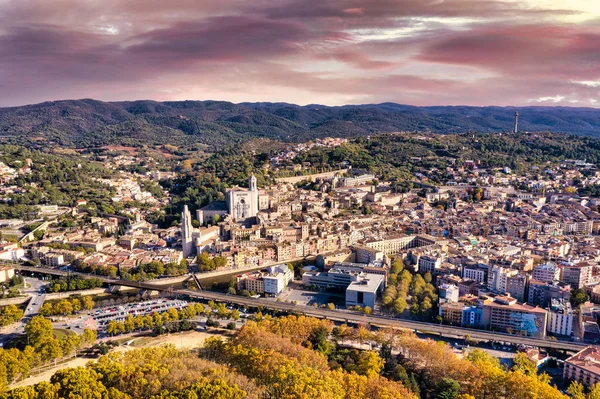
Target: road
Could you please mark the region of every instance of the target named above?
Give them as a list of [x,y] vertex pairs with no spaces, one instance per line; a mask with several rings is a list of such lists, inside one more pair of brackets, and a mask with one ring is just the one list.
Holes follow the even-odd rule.
[[37,279],[31,278],[25,278],[27,288],[22,289],[22,292],[31,296],[31,297],[24,312],[23,318],[18,322],[12,324],[4,328],[0,329],[0,346],[4,346],[9,341],[25,332],[25,325],[30,319],[32,317],[38,314],[45,299],[44,289],[45,283]]
[[[576,352],[586,347],[585,343],[541,339],[488,331],[458,327],[400,319],[394,319],[383,316],[373,315],[366,315],[348,311],[321,309],[294,305],[289,303],[277,302],[259,298],[252,298],[229,295],[217,292],[184,290],[173,290],[169,287],[162,287],[142,282],[124,281],[102,276],[95,276],[108,284],[129,286],[152,290],[169,290],[174,295],[185,295],[193,298],[238,304],[243,306],[254,307],[260,306],[271,309],[304,314],[309,316],[356,324],[363,324],[367,323],[373,326],[383,328],[388,327],[433,333],[461,337],[469,336],[473,339],[484,341],[494,341],[525,345],[544,348]],[[24,271],[42,272],[55,275],[78,275],[89,277],[88,273],[66,272],[61,270],[23,266],[16,266]]]

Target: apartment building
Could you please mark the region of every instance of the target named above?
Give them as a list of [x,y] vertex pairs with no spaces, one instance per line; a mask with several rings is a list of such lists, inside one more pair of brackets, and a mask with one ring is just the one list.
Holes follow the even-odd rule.
[[590,346],[570,357],[565,362],[563,373],[563,379],[566,381],[576,381],[586,386],[590,387],[599,382],[600,382],[600,347]]
[[547,331],[555,335],[571,336],[573,333],[573,311],[569,301],[556,299],[552,299],[548,315],[548,320]]

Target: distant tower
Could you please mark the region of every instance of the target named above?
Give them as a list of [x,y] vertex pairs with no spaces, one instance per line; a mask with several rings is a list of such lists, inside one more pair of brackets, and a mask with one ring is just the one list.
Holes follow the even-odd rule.
[[518,132],[518,119],[519,115],[518,112],[515,112],[515,116],[514,127],[513,133],[517,134]]
[[191,256],[194,250],[193,239],[193,230],[191,214],[189,210],[187,205],[185,205],[182,214],[182,223],[181,227],[182,245],[183,254],[184,258]]
[[257,180],[253,173],[249,179],[249,185],[248,190],[250,194],[250,202],[249,217],[255,217],[258,213],[258,193],[259,195],[257,184]]

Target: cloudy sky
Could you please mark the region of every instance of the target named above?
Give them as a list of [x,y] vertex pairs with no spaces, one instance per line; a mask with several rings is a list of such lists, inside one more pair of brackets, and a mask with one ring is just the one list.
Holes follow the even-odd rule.
[[330,104],[393,102],[420,105],[556,105],[600,107],[600,0],[158,0],[0,0],[0,107],[69,98],[94,98],[104,100],[154,99],[158,100],[209,99],[234,101],[282,101],[301,104],[315,103]]

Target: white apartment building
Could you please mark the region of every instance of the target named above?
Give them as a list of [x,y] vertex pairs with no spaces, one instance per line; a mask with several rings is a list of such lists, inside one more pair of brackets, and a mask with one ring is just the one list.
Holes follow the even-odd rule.
[[555,335],[571,336],[573,332],[573,312],[570,303],[563,299],[552,299],[550,309],[548,313],[548,318],[547,331]]
[[478,283],[486,282],[487,278],[487,269],[488,269],[487,265],[480,264],[482,265],[474,265],[464,266],[462,270],[462,277],[468,279],[476,281]]

